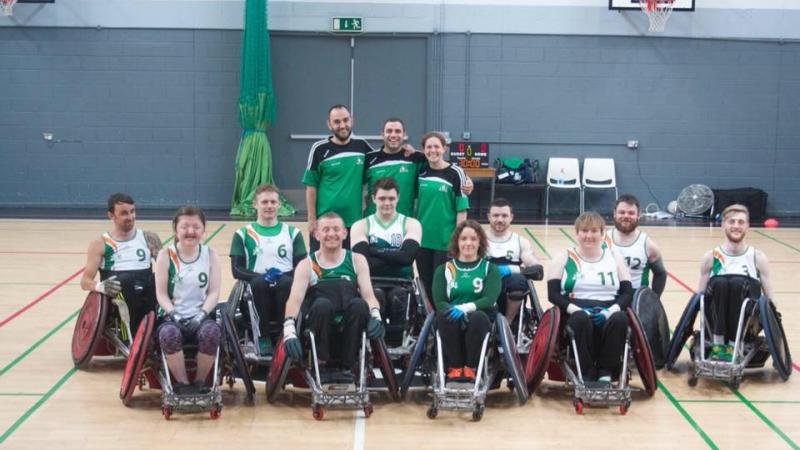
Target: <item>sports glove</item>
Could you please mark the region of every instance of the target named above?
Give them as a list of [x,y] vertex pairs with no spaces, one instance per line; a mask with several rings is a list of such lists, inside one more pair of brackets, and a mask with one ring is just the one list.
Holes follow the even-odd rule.
[[380,312],[378,308],[372,308],[370,311],[370,319],[368,320],[366,332],[369,339],[376,339],[383,338],[385,334],[385,330],[383,322],[382,323]]
[[115,275],[103,281],[96,283],[94,290],[107,296],[112,298],[116,296],[121,290],[121,283],[116,278],[118,277]]
[[474,303],[466,303],[453,306],[447,310],[447,319],[450,321],[455,321],[462,320],[466,319],[466,315],[471,312],[475,311],[477,308]]
[[190,319],[184,319],[185,323],[184,325],[187,331],[194,334],[198,331],[201,325],[206,319],[208,315],[203,309]]
[[282,274],[281,270],[273,267],[268,270],[267,271],[264,275],[264,280],[271,284],[275,284],[278,281]]
[[303,358],[303,350],[300,342],[296,334],[296,330],[295,319],[291,317],[287,317],[284,321],[283,342],[286,353],[291,359],[300,360]]
[[498,270],[502,278],[503,277],[504,278],[512,274],[512,272],[511,268],[507,265],[498,265]]

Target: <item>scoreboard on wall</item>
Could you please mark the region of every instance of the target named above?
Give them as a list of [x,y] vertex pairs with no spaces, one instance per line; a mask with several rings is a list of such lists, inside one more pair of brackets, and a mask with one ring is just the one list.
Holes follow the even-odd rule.
[[490,163],[489,154],[489,144],[484,142],[469,142],[460,141],[451,143],[450,150],[450,161],[456,163],[462,168],[469,169],[489,167]]

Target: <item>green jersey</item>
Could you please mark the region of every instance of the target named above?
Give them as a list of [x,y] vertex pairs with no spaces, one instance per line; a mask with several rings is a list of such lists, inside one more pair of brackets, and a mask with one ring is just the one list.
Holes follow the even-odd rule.
[[457,213],[469,208],[468,198],[463,194],[462,189],[466,178],[462,169],[452,164],[443,169],[436,169],[426,166],[419,175],[418,194],[416,217],[420,222],[423,230],[421,248],[446,251],[452,233],[455,228]]
[[317,260],[316,252],[312,252],[309,256],[311,265],[311,280],[310,285],[313,286],[318,283],[333,280],[348,280],[354,283],[358,282],[353,261],[352,251],[348,250],[343,250],[342,259],[336,265],[329,267],[322,266]]
[[316,218],[329,211],[335,212],[341,216],[344,221],[346,227],[350,227],[353,223],[361,218],[362,204],[362,194],[365,154],[373,149],[365,140],[358,138],[352,138],[346,145],[337,145],[330,138],[313,143],[309,153],[308,162],[302,180],[305,185],[317,187],[316,210]]
[[283,272],[291,272],[294,268],[294,259],[306,254],[306,248],[301,234],[297,228],[291,225],[281,222],[269,227],[263,226],[255,222],[240,228],[234,233],[231,244],[230,256],[245,256],[246,268],[250,272],[264,273],[271,268],[276,268]]
[[415,201],[417,196],[417,180],[419,172],[427,165],[427,160],[421,152],[415,152],[406,157],[403,151],[391,154],[386,152],[382,148],[371,152],[366,155],[365,176],[365,181],[369,198],[364,215],[368,216],[376,212],[375,205],[371,200],[372,187],[379,178],[390,177],[394,179],[398,186],[398,197],[397,211],[407,216],[412,216]]
[[478,309],[489,309],[493,307],[501,291],[502,279],[495,265],[482,258],[473,262],[464,262],[452,259],[441,265],[435,271],[432,289],[432,293],[437,310],[443,311],[452,305],[456,305],[468,303],[474,303]]

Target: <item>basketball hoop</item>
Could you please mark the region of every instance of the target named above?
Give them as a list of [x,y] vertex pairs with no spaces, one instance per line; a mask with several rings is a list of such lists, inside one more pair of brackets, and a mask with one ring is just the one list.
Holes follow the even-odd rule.
[[654,32],[662,32],[665,30],[665,26],[673,10],[675,0],[639,0],[639,5],[642,10],[647,16],[649,20],[649,31]]
[[17,0],[0,0],[0,16],[11,16],[13,12],[13,7]]

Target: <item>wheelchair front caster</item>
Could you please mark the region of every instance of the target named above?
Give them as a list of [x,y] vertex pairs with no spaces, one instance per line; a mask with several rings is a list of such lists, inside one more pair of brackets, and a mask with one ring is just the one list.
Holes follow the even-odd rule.
[[430,419],[434,419],[436,418],[438,414],[438,410],[436,407],[432,406],[428,408],[427,413],[427,417]]
[[324,416],[323,406],[319,405],[314,405],[316,406],[313,406],[312,414],[314,419],[317,420],[322,420]]
[[476,405],[472,413],[472,417],[473,421],[479,421],[482,419],[485,407],[482,405]]

